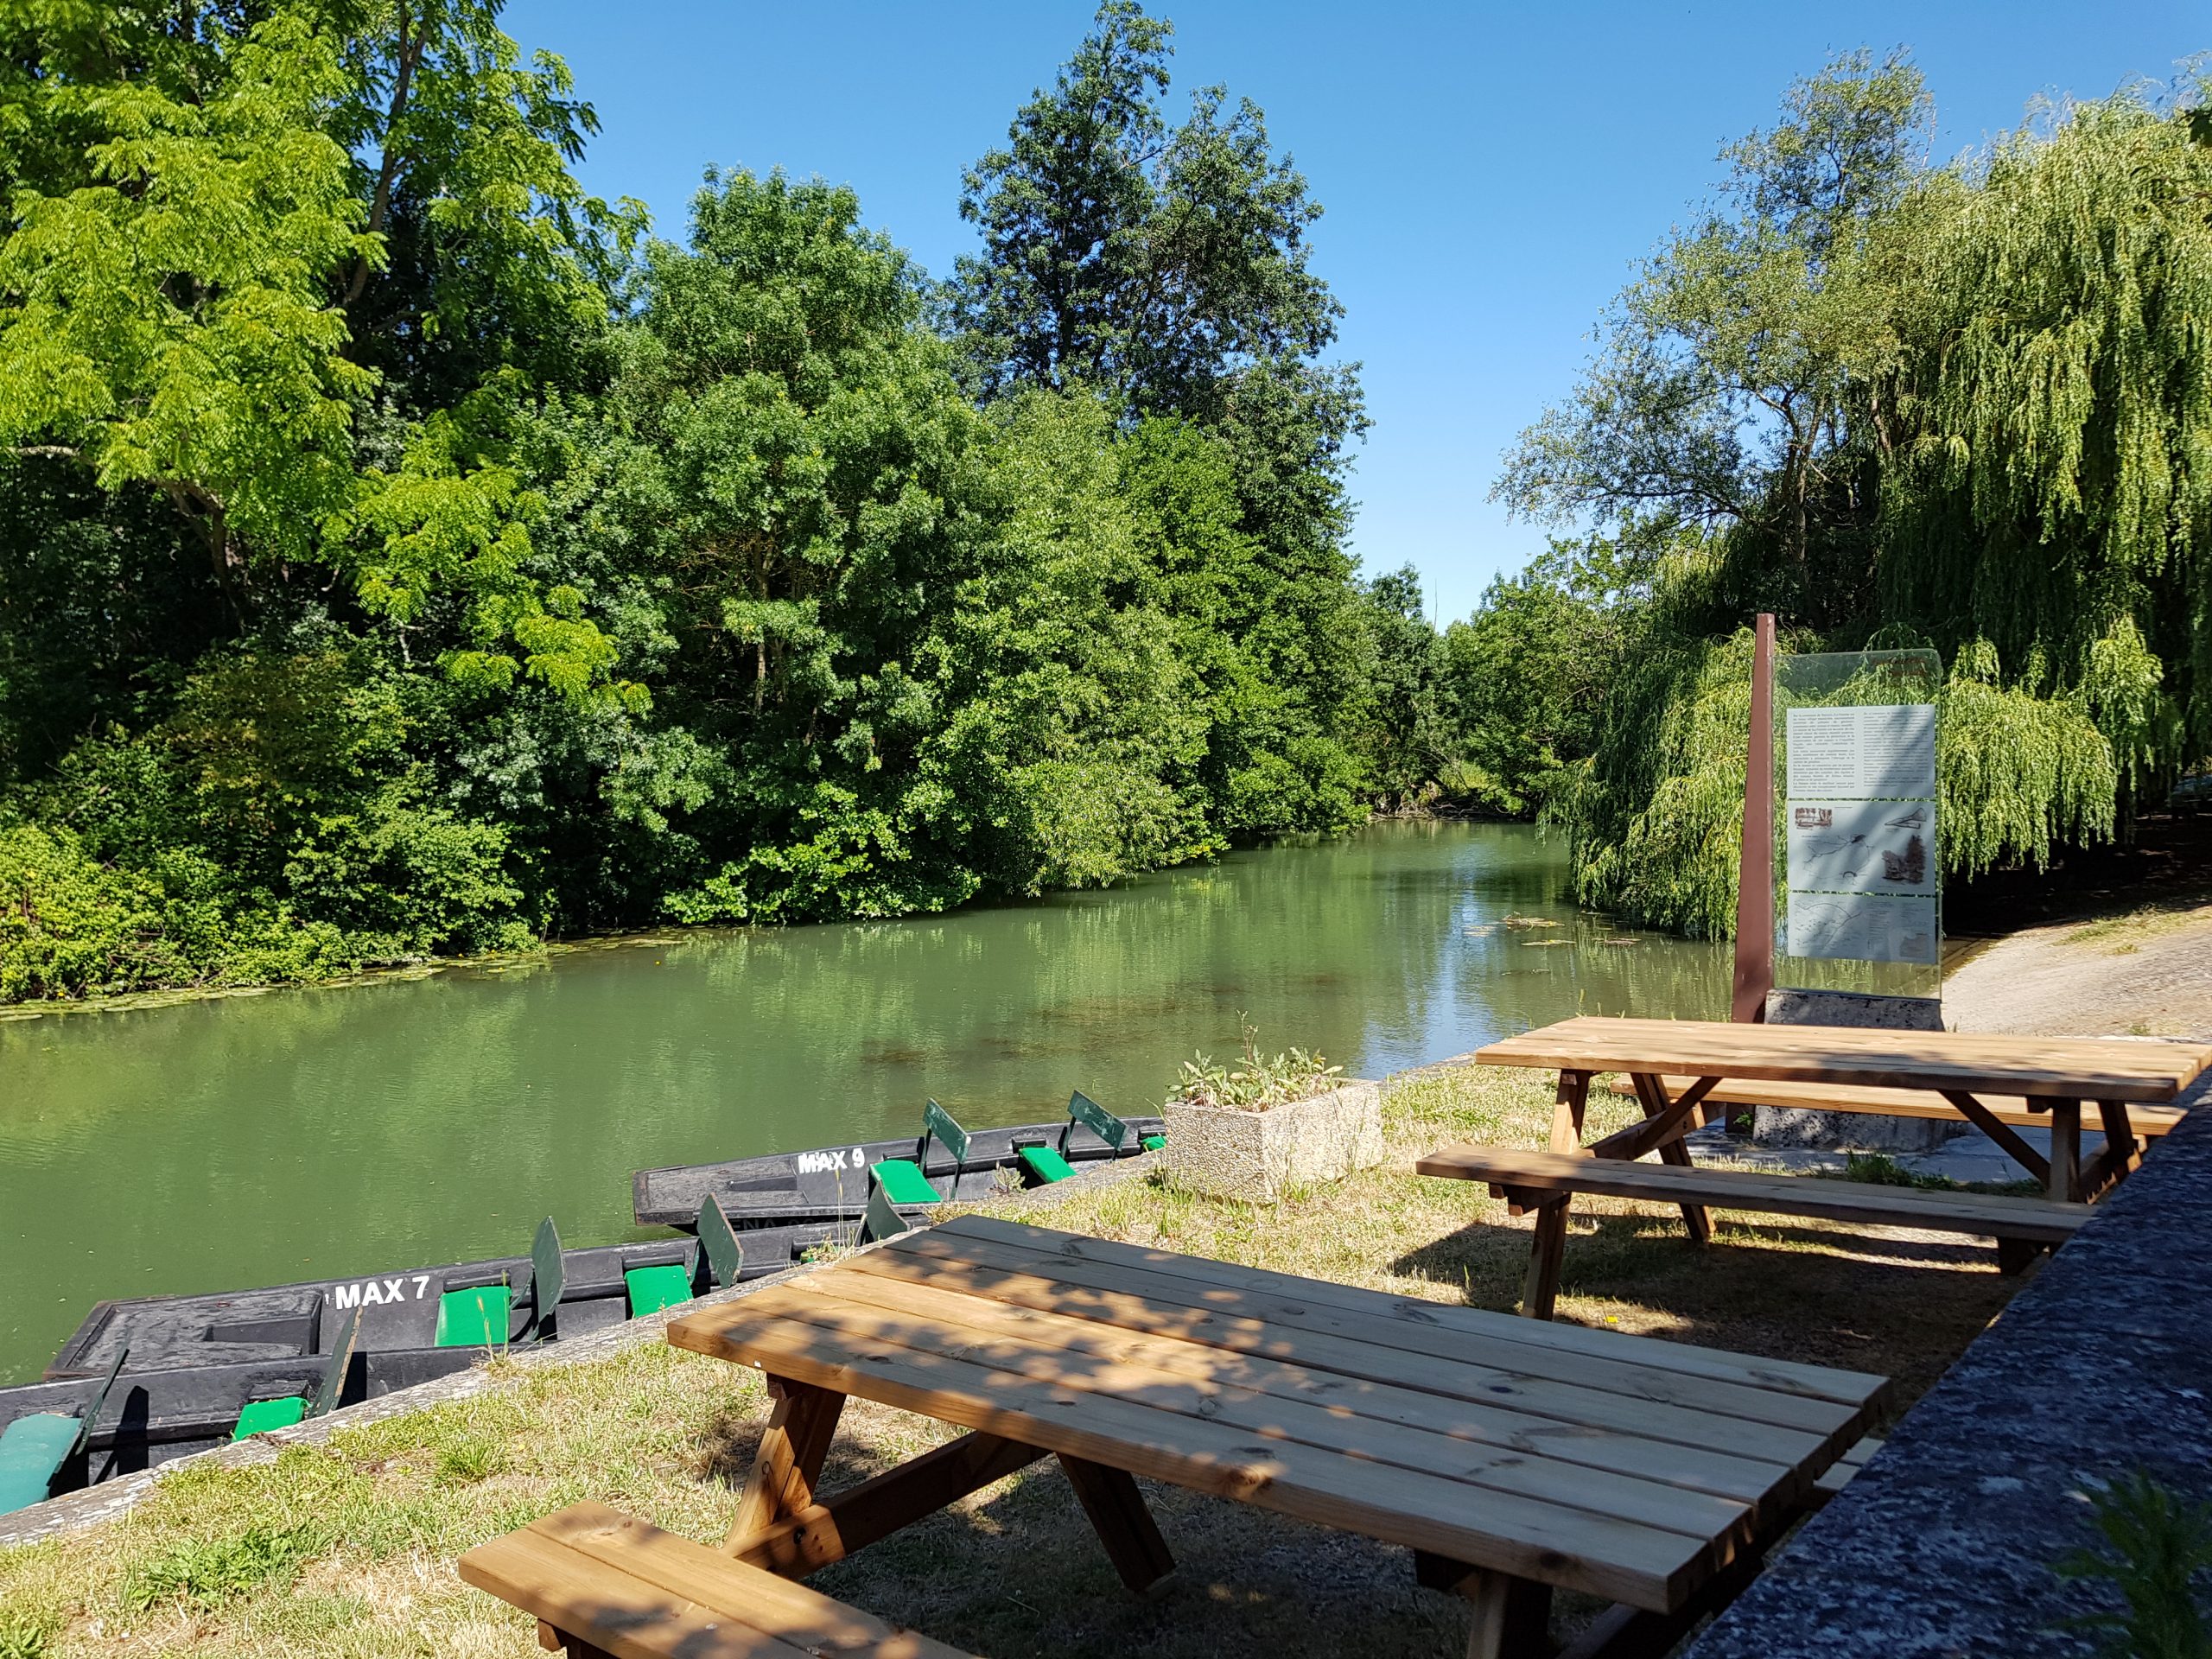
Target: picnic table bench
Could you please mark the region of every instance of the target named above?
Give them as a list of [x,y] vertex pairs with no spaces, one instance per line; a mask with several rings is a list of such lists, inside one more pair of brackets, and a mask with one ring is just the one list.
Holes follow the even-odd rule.
[[[1522,1313],[1548,1320],[1554,1309],[1569,1202],[1576,1191],[1679,1203],[1693,1240],[1710,1239],[1708,1205],[1881,1222],[1996,1237],[2001,1266],[2012,1269],[2082,1224],[2088,1205],[2139,1165],[2145,1137],[2169,1129],[2178,1115],[2170,1103],[2212,1063],[2212,1046],[2108,1039],[2054,1039],[1839,1027],[1580,1017],[1550,1025],[1477,1051],[1475,1062],[1556,1070],[1559,1081],[1548,1154],[1464,1142],[1418,1160],[1421,1173],[1489,1182],[1518,1212],[1534,1207],[1538,1216]],[[1681,1138],[1718,1104],[1745,1102],[1957,1115],[1983,1130],[2045,1188],[2047,1198],[1929,1192],[1694,1166]],[[1589,1088],[1597,1074],[1624,1072],[1644,1121],[1586,1145],[1582,1141]],[[2085,1168],[2079,1154],[2083,1103],[2095,1106],[2107,1145]],[[2020,1119],[2049,1121],[2052,1147],[2047,1158],[2017,1133]],[[1637,1161],[1656,1153],[1660,1167]]]
[[[1450,1587],[1474,1603],[1473,1655],[1542,1654],[1552,1588],[1586,1591],[1618,1604],[1571,1649],[1579,1656],[1656,1651],[1741,1586],[1778,1531],[1821,1497],[1815,1482],[1862,1438],[1887,1389],[1880,1376],[1554,1325],[997,1221],[966,1217],[896,1237],[829,1268],[671,1322],[672,1344],[766,1371],[774,1407],[734,1526],[713,1567],[804,1576],[1047,1455],[1056,1459],[1124,1583],[1147,1586],[1174,1564],[1134,1477],[1208,1492],[1411,1548],[1423,1583]],[[967,1431],[947,1444],[844,1491],[824,1495],[815,1485],[848,1397],[914,1411]],[[680,1596],[734,1609],[757,1583],[661,1574],[621,1604],[633,1621]],[[536,1609],[556,1637],[576,1635],[577,1599],[466,1567],[474,1581]],[[551,1517],[572,1538],[613,1525],[607,1510]],[[562,1565],[533,1543],[528,1569],[556,1574]],[[626,1656],[678,1650],[606,1643]],[[702,1545],[683,1558],[707,1574]],[[594,1549],[602,1565],[627,1543]]]

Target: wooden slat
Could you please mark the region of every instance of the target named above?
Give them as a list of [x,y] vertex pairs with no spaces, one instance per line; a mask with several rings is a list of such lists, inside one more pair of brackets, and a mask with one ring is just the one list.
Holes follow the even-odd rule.
[[[519,1535],[544,1541],[604,1569],[653,1587],[678,1605],[695,1606],[759,1632],[779,1645],[764,1651],[868,1655],[876,1659],[960,1659],[958,1650],[858,1610],[766,1570],[732,1561],[717,1551],[599,1503],[583,1502],[536,1522]],[[688,1632],[682,1644],[654,1645],[648,1651],[690,1656],[694,1649]],[[577,1632],[607,1646],[608,1635],[589,1627]]]
[[1989,1110],[1979,1096],[1965,1090],[1953,1089],[1942,1091],[1942,1098],[1974,1126],[2006,1153],[2030,1177],[2040,1184],[2047,1184],[2050,1174],[2049,1160],[2028,1144],[2014,1128]]
[[[1691,1115],[1706,1103],[1721,1080],[1707,1077],[1686,1080],[1669,1078],[1650,1079],[1672,1103],[1663,1114],[1617,1132],[1587,1146],[1551,1147],[1554,1152],[1580,1152],[1586,1155],[1639,1160],[1665,1142],[1674,1141],[1697,1127]],[[1643,1101],[1643,1096],[1636,1077],[1618,1078],[1613,1091]]]
[[874,1274],[823,1274],[817,1293],[891,1310],[962,1319],[987,1332],[1028,1331],[1066,1352],[1122,1361],[1326,1408],[1338,1415],[1341,1437],[1354,1431],[1347,1418],[1412,1427],[1535,1459],[1554,1460],[1755,1503],[1788,1480],[1790,1465],[1649,1438],[1636,1432],[1600,1430],[1536,1417],[1486,1399],[1465,1399],[1392,1386],[1172,1338],[1154,1338],[1113,1326]]
[[1952,1088],[2012,1095],[2160,1103],[2171,1101],[2212,1063],[2212,1047],[2184,1043],[1906,1032],[1841,1027],[1618,1019],[1585,1015],[1488,1046],[1471,1057],[1479,1063],[1560,1070],[1681,1074],[1887,1088]]
[[[1330,1307],[1381,1318],[1429,1332],[1634,1365],[1634,1388],[1650,1386],[1648,1373],[1665,1370],[1699,1384],[1719,1382],[1861,1408],[1877,1400],[1888,1388],[1887,1379],[1878,1375],[1751,1356],[1692,1344],[1570,1325],[1535,1326],[1513,1316],[1457,1304],[1395,1296],[1367,1288],[971,1215],[943,1223],[926,1235],[960,1250],[964,1240],[1021,1246],[1046,1259],[1048,1274],[1066,1262],[1092,1262],[1145,1274],[1144,1294],[1160,1289],[1159,1280],[1187,1280],[1213,1292],[1242,1292],[1293,1304]],[[1489,1363],[1522,1370],[1536,1363],[1516,1352],[1510,1360],[1492,1355]],[[899,1242],[912,1251],[922,1249],[922,1236]],[[1710,1397],[1700,1387],[1694,1398]]]
[[[1148,1478],[1244,1501],[1300,1518],[1650,1608],[1676,1606],[1723,1554],[1716,1544],[1499,1492],[1477,1492],[1461,1482],[1355,1459],[1288,1440],[1263,1441],[1236,1428],[941,1355],[920,1353],[786,1317],[739,1319],[694,1317],[671,1323],[667,1334],[675,1344]],[[791,1287],[707,1311],[723,1317],[772,1299],[795,1314],[821,1318],[823,1303],[788,1300]]]
[[[1694,1535],[1717,1536],[1730,1533],[1747,1513],[1742,1502],[1452,1436],[1428,1427],[1359,1415],[1356,1397],[1333,1406],[1223,1382],[1184,1368],[1170,1369],[1061,1344],[1060,1327],[1082,1321],[1048,1321],[1045,1316],[994,1320],[985,1299],[940,1294],[891,1296],[892,1306],[833,1298],[849,1311],[834,1314],[824,1309],[814,1322],[871,1341],[888,1340],[914,1351],[959,1357],[1039,1381],[1052,1382],[1243,1429],[1267,1440],[1290,1440],[1348,1455]],[[1765,1465],[1770,1475],[1754,1500],[1790,1480],[1790,1469]]]
[[[1655,1076],[1641,1073],[1633,1079],[1647,1120],[1655,1125],[1664,1125],[1671,1120],[1675,1109]],[[1710,1217],[1702,1205],[1686,1201],[1681,1207],[1685,1224],[1693,1241],[1702,1245],[1710,1242],[1713,1232]],[[1678,1137],[1664,1137],[1654,1141],[1662,1163],[1683,1169],[1692,1168],[1691,1154]],[[1561,1241],[1564,1232],[1562,1216]]]
[[1378,1316],[1367,1311],[1224,1290],[1166,1274],[1133,1275],[1116,1266],[971,1238],[932,1241],[925,1234],[909,1249],[890,1249],[854,1260],[851,1270],[900,1276],[1115,1325],[1409,1388],[1476,1397],[1583,1427],[1624,1430],[1792,1463],[1803,1460],[1807,1440],[1830,1456],[1847,1443],[1864,1407],[1700,1380],[1633,1361],[1492,1343],[1420,1322]]
[[527,1528],[479,1546],[461,1556],[458,1570],[464,1581],[522,1608],[558,1630],[580,1637],[619,1659],[803,1659],[806,1650],[711,1607],[688,1601],[618,1568],[607,1567]]
[[[1784,1081],[1722,1081],[1706,1096],[1707,1103],[1738,1106],[1768,1105],[1799,1109],[1845,1111],[1873,1116],[1952,1120],[1960,1115],[1937,1091],[1926,1089],[1888,1089]],[[2048,1127],[2049,1100],[2036,1103],[2024,1096],[1984,1094],[1980,1103],[2001,1122],[2013,1127]],[[2187,1116],[2182,1108],[2138,1103],[2123,1107],[2136,1135],[2162,1137]],[[1670,1094],[1678,1094],[1700,1080],[1682,1076],[1668,1076],[1662,1080]],[[1609,1085],[1611,1094],[1635,1098],[1633,1080],[1624,1074]]]
[[2088,1220],[2088,1205],[1999,1195],[1944,1192],[1806,1177],[1775,1176],[1751,1171],[1678,1168],[1608,1160],[1561,1158],[1557,1154],[1469,1142],[1433,1152],[1415,1163],[1418,1173],[1446,1178],[1480,1180],[1537,1190],[1584,1192],[1673,1205],[1693,1195],[1723,1208],[1755,1212],[1774,1212],[1986,1236],[2062,1242]]

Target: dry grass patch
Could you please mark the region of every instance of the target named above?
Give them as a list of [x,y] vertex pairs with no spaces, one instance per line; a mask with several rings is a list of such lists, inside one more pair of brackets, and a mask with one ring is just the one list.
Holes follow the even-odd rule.
[[[605,1362],[524,1372],[491,1393],[334,1435],[259,1467],[181,1471],[127,1517],[65,1539],[0,1553],[0,1659],[157,1655],[526,1659],[539,1653],[524,1616],[459,1583],[452,1563],[470,1545],[588,1496],[709,1542],[724,1532],[766,1411],[756,1376],[654,1343]],[[813,1580],[826,1592],[981,1654],[1259,1656],[1334,1653],[1439,1656],[1464,1643],[1463,1609],[1448,1598],[1414,1589],[1404,1552],[1179,1491],[1147,1489],[1181,1569],[1147,1598],[1127,1596],[1108,1567],[1068,1489],[1048,1463],[985,1491]],[[1602,1199],[1579,1201],[1560,1306],[1561,1319],[1757,1353],[1886,1372],[1899,1380],[1901,1405],[1925,1389],[2009,1297],[1986,1249],[1948,1240],[1718,1215],[1714,1244],[1694,1249],[1677,1216]],[[1411,1176],[1414,1155],[1453,1138],[1541,1146],[1551,1115],[1549,1084],[1527,1074],[1468,1071],[1401,1079],[1386,1095],[1386,1165],[1268,1209],[1189,1197],[1145,1178],[1001,1211],[1033,1222],[1437,1300],[1508,1310],[1516,1303],[1529,1234],[1479,1186]],[[824,1484],[833,1488],[876,1471],[949,1436],[938,1425],[857,1402],[847,1414]],[[1629,1121],[1633,1103],[1592,1096],[1592,1117],[1609,1128]],[[1587,1616],[1587,1604],[1562,1602],[1564,1624]]]
[[2125,913],[2106,917],[2075,928],[2064,936],[2065,944],[2091,946],[2107,955],[2133,955],[2144,944],[2206,919],[2209,909],[2200,901],[2143,906]]

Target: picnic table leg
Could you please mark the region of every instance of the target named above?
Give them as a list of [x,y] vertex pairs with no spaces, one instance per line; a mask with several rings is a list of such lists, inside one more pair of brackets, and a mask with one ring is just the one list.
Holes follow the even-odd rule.
[[2048,1195],[2058,1201],[2080,1201],[2082,1195],[2080,1154],[2081,1103],[2080,1100],[2054,1100],[2051,1106],[2051,1150],[2049,1164]]
[[1487,1570],[1476,1570],[1457,1587],[1473,1606],[1467,1652],[1469,1659],[1537,1659],[1550,1652],[1548,1629],[1552,1589],[1548,1585]]
[[1058,1458],[1117,1573],[1129,1591],[1141,1592],[1174,1569],[1174,1560],[1132,1477],[1123,1470],[1060,1453]]
[[804,1577],[1047,1456],[1039,1448],[983,1433],[970,1433],[764,1527],[734,1552],[740,1560],[791,1578]]
[[[1520,1312],[1526,1317],[1548,1321],[1554,1315],[1569,1211],[1569,1199],[1563,1195],[1536,1211],[1531,1258],[1525,1281]],[[1554,1153],[1573,1154],[1580,1151],[1591,1073],[1563,1070],[1558,1084],[1549,1147]]]
[[1562,1071],[1560,1076],[1550,1134],[1550,1151],[1561,1154],[1573,1154],[1580,1150],[1588,1093],[1592,1074],[1586,1071]]
[[2125,1102],[2098,1102],[2097,1108],[2106,1145],[2094,1169],[2084,1175],[2084,1196],[2093,1198],[2106,1187],[2117,1184],[2139,1166],[2145,1149],[2135,1135]]
[[[1664,1117],[1673,1107],[1662,1078],[1655,1074],[1632,1074],[1632,1080],[1646,1119]],[[1681,1206],[1685,1223],[1693,1241],[1700,1244],[1709,1243],[1713,1235],[1712,1223],[1706,1209],[1702,1205],[1685,1204]],[[1668,1141],[1657,1149],[1661,1161],[1680,1167],[1692,1167],[1693,1161],[1687,1147],[1679,1138]]]
[[786,1516],[798,1514],[813,1504],[813,1491],[847,1396],[817,1386],[772,1376],[767,1382],[774,1406],[724,1547],[727,1554],[741,1555],[757,1536]]

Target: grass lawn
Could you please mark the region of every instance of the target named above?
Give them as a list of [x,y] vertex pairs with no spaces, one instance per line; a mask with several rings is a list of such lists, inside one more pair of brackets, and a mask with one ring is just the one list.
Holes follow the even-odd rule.
[[[0,1552],[0,1659],[92,1655],[532,1656],[540,1653],[524,1615],[458,1582],[453,1560],[471,1544],[587,1496],[711,1542],[723,1535],[766,1412],[757,1376],[654,1343],[596,1363],[512,1370],[512,1382],[477,1397],[336,1433],[257,1467],[180,1471],[125,1517],[58,1540]],[[1122,1591],[1065,1483],[1047,1462],[814,1578],[825,1592],[982,1655],[1446,1655],[1465,1644],[1461,1604],[1415,1588],[1404,1552],[1172,1489],[1147,1489],[1180,1569],[1143,1599]],[[1693,1249],[1675,1213],[1580,1199],[1566,1257],[1561,1319],[1895,1376],[1900,1408],[1924,1390],[2009,1298],[1987,1246],[1717,1214],[1714,1243]],[[1482,1187],[1411,1176],[1415,1154],[1457,1137],[1541,1147],[1551,1116],[1548,1082],[1527,1074],[1466,1070],[1400,1078],[1384,1096],[1389,1154],[1382,1167],[1267,1210],[1190,1198],[1141,1178],[1020,1210],[1023,1220],[1438,1300],[1510,1310],[1516,1302],[1529,1236]],[[832,1491],[951,1434],[937,1425],[856,1402],[848,1409],[823,1484]],[[1624,1124],[1636,1108],[1593,1090],[1592,1120]],[[1560,1598],[1561,1629],[1589,1617],[1593,1605]]]

